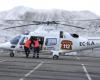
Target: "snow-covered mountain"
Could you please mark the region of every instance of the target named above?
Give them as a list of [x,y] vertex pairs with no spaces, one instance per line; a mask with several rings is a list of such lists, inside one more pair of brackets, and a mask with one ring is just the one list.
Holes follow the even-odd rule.
[[[85,21],[79,21],[82,20],[91,19],[95,19],[100,18],[100,16],[97,15],[89,11],[73,11],[59,10],[55,9],[57,10],[37,10],[30,8],[22,6],[18,6],[20,7],[16,7],[8,11],[1,12],[0,15],[0,31],[1,29],[0,34],[0,36],[4,36],[2,35],[9,36],[14,36],[18,34],[20,34],[24,31],[26,30],[33,31],[37,28],[37,25],[26,26],[21,28],[17,28],[6,30],[2,30],[3,28],[15,26],[20,25],[32,23],[31,21],[49,21],[47,20],[52,21],[61,21],[61,23],[65,22],[64,23],[78,26],[83,27],[88,29],[82,30],[76,28],[72,28],[71,26],[64,26],[58,25],[55,27],[59,27],[65,30],[66,31],[73,33],[77,32],[78,33],[81,35],[85,33],[87,35],[91,35],[89,36],[93,35],[93,34],[98,36],[100,34],[99,31],[100,33],[99,24],[100,26],[99,20]],[[24,21],[3,21],[6,19],[21,20],[26,20]],[[78,21],[71,21],[73,20],[80,20]],[[53,27],[56,25],[52,25]],[[4,33],[6,34],[1,34]],[[5,35],[8,34],[10,35]],[[49,27],[51,27],[50,25]],[[45,25],[44,26],[45,28]]]

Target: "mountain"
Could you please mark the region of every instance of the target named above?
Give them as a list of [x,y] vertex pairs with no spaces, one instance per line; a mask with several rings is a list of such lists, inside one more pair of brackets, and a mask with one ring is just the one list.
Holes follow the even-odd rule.
[[[74,28],[70,26],[66,26],[56,25],[46,26],[47,27],[60,27],[66,31],[73,33],[75,33],[75,32],[81,35],[83,35],[85,33],[87,35],[91,35],[89,36],[94,35],[91,33],[96,33],[94,34],[98,36],[100,33],[99,24],[100,26],[99,20],[85,21],[80,21],[81,20],[92,19],[96,19],[100,18],[100,16],[97,15],[89,11],[69,11],[56,9],[52,10],[38,10],[22,6],[17,6],[19,7],[16,7],[8,11],[1,12],[0,15],[0,29],[7,28],[5,27],[10,27],[20,25],[32,23],[31,21],[49,21],[47,20],[52,21],[60,21],[62,24],[63,22],[67,24],[74,25],[86,28],[88,29],[82,30],[75,28]],[[11,29],[7,30],[1,30],[0,35],[1,36],[14,36],[18,34],[20,34],[24,31],[26,30],[33,31],[38,27],[40,26],[34,25],[30,25],[32,26],[27,26],[20,28]],[[6,19],[21,20],[26,20],[24,21],[3,21]],[[6,34],[1,34],[4,33]],[[10,35],[5,35],[8,34]],[[79,21],[77,21],[78,19]],[[43,26],[45,27],[45,25]]]

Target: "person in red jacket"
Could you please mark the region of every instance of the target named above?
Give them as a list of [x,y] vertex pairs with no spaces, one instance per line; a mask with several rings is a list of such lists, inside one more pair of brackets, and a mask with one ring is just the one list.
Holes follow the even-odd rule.
[[39,45],[39,41],[36,37],[36,40],[35,38],[33,42],[34,44],[34,52],[33,57],[34,59],[36,52],[37,54],[37,58],[39,58],[39,50],[40,52],[39,47],[40,43]]
[[24,48],[27,59],[30,53],[30,51],[31,39],[27,39],[25,43],[24,44]]

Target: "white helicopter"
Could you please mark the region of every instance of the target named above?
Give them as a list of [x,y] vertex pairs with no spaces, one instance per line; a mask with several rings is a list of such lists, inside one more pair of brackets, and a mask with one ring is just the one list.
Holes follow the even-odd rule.
[[[93,37],[94,38],[87,38],[80,36],[77,34],[72,34],[67,32],[54,30],[50,31],[41,30],[41,28],[40,28],[35,31],[27,33],[29,34],[25,34],[18,36],[17,36],[14,38],[9,42],[4,43],[0,45],[0,48],[5,49],[7,49],[11,51],[10,54],[11,57],[14,57],[14,51],[24,51],[24,47],[23,49],[24,43],[26,38],[32,38],[30,37],[37,38],[40,40],[41,48],[42,51],[48,51],[52,52],[53,58],[53,59],[57,59],[59,58],[59,54],[61,53],[63,54],[68,52],[72,52],[88,49],[100,47],[100,38],[97,39]],[[59,24],[58,22],[54,21],[48,21],[44,22],[37,21],[33,22],[36,24],[27,24],[30,25],[35,25],[48,24],[46,25],[53,24]],[[77,26],[70,25],[64,24],[60,24],[63,25],[70,26],[78,28],[84,29],[84,28]],[[5,28],[4,30],[12,28],[16,28],[15,27],[11,27],[9,28]],[[21,26],[16,26],[19,27],[23,27]],[[22,26],[26,26],[28,25],[24,25]]]

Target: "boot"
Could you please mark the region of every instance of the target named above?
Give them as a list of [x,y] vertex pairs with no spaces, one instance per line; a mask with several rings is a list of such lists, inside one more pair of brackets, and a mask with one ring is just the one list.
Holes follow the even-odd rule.
[[37,58],[39,58],[39,54],[37,54]]

